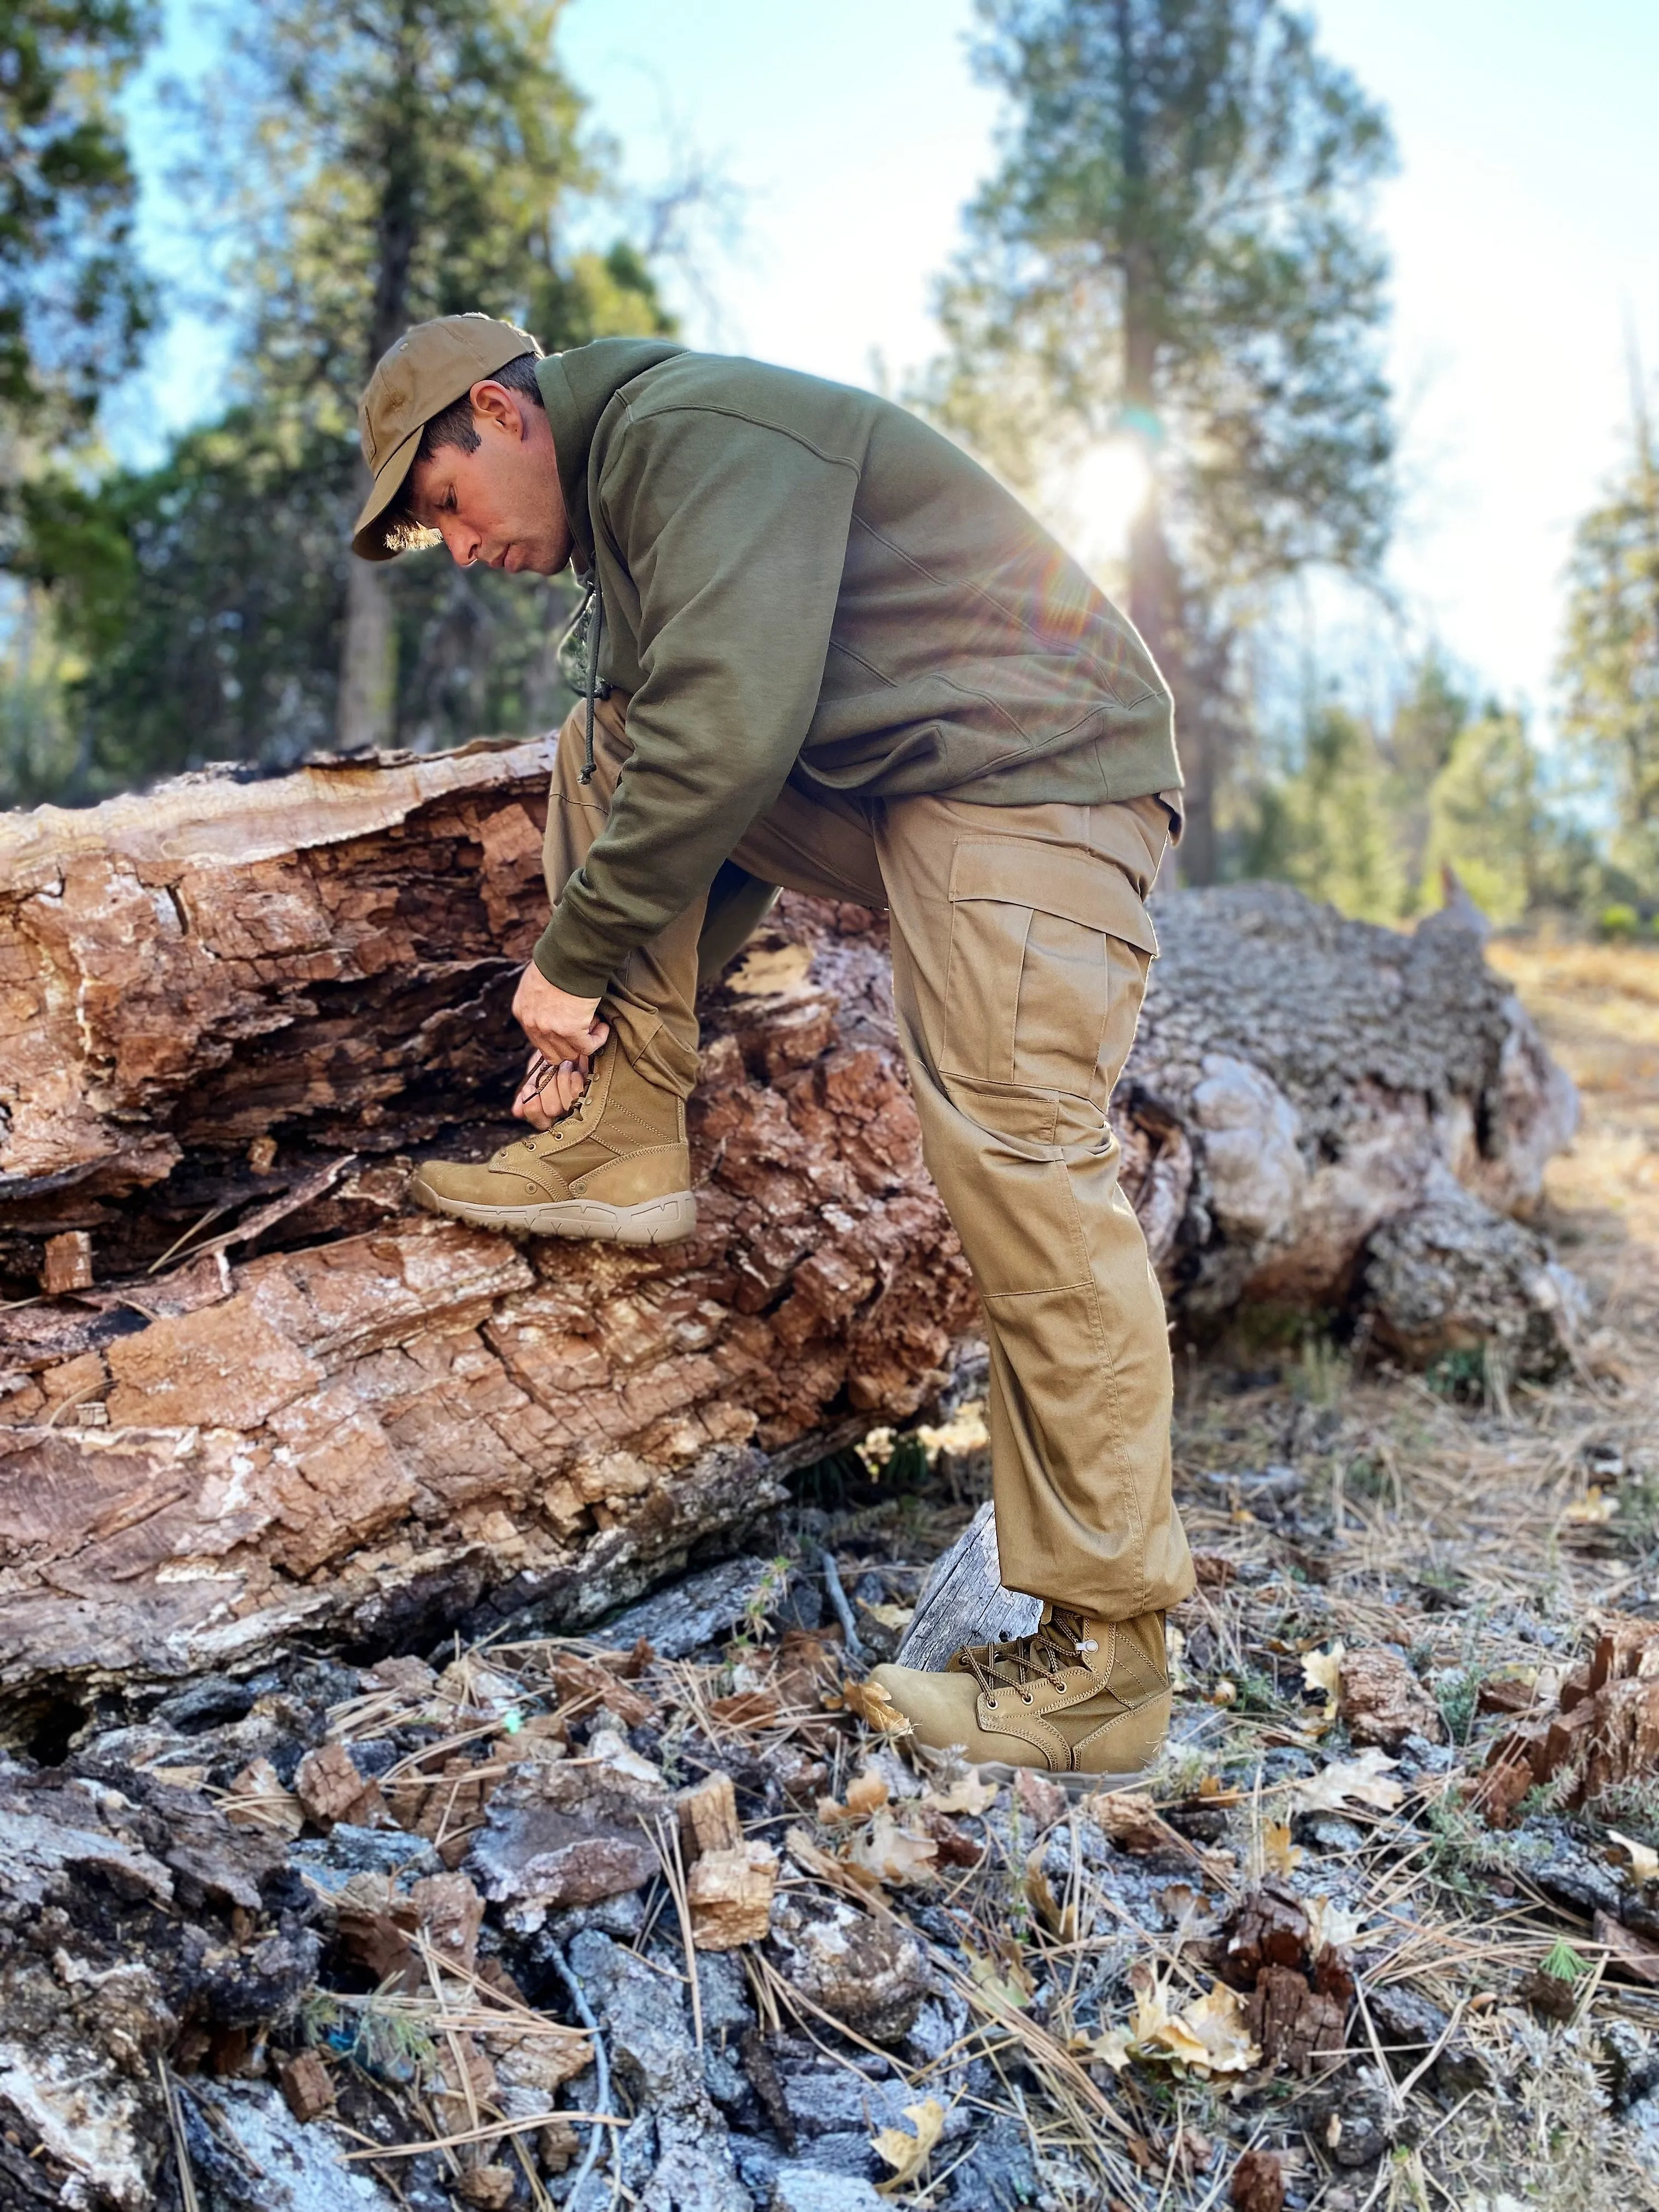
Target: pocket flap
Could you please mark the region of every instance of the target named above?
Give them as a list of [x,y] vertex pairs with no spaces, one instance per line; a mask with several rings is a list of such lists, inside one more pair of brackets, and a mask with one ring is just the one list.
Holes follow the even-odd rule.
[[1159,948],[1146,906],[1127,874],[1109,859],[1035,839],[1009,838],[959,841],[954,848],[950,886],[951,900],[986,899],[1042,911],[1113,937],[1155,957]]

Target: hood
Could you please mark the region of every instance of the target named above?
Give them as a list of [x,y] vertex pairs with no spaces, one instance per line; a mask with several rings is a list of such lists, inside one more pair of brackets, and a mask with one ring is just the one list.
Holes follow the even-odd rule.
[[587,496],[587,465],[592,440],[603,414],[618,392],[649,369],[685,350],[681,345],[660,339],[608,337],[545,358],[538,364],[537,375],[552,432],[567,514],[580,568],[592,567],[593,543]]

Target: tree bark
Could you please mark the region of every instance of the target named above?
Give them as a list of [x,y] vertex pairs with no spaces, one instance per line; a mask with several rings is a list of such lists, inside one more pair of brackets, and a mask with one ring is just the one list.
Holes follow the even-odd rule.
[[[0,817],[0,1298],[27,1301],[0,1314],[0,1698],[236,1663],[293,1632],[398,1644],[489,1601],[586,1623],[776,1501],[790,1468],[934,1402],[976,1332],[973,1285],[923,1163],[893,1023],[883,918],[786,896],[732,976],[704,995],[704,1070],[690,1116],[701,1218],[693,1241],[654,1253],[489,1236],[410,1210],[404,1189],[421,1152],[478,1157],[519,1132],[504,1114],[524,1049],[507,1008],[545,911],[539,855],[549,747],[541,740],[310,768],[278,780],[201,775],[92,809]],[[1571,1091],[1456,915],[1407,937],[1341,919],[1279,886],[1162,898],[1154,908],[1165,945],[1115,1114],[1124,1177],[1179,1324],[1213,1331],[1245,1302],[1359,1313],[1407,1357],[1465,1335],[1503,1340],[1512,1372],[1547,1358],[1571,1302],[1531,1232],[1505,1217],[1535,1199],[1545,1158],[1571,1129]],[[71,1239],[77,1288],[37,1295]]]
[[[416,115],[419,29],[413,9],[405,9],[397,37],[392,81],[381,132],[380,196],[375,227],[374,283],[363,367],[365,383],[379,361],[404,332],[407,321],[410,279],[417,239],[422,181],[420,135]],[[395,619],[389,566],[349,557],[337,714],[337,744],[344,754],[390,745],[395,733],[397,672]],[[367,468],[359,471],[358,507],[366,495],[370,479]]]
[[[396,730],[396,652],[395,615],[388,564],[364,562],[353,556],[349,562],[336,739],[342,754],[390,747]],[[367,469],[359,471],[365,491],[369,479]]]

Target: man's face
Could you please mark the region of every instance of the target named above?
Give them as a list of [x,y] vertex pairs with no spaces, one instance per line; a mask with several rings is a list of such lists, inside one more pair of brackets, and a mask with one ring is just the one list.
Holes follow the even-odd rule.
[[568,563],[572,548],[551,434],[544,411],[533,403],[490,379],[473,386],[470,395],[480,443],[473,453],[447,445],[410,471],[410,509],[417,521],[439,532],[453,560],[463,568],[478,563],[514,573],[556,574]]

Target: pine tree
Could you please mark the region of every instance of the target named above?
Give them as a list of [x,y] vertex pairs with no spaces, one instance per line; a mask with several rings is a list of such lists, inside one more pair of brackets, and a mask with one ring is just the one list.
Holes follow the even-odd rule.
[[[257,156],[244,183],[245,276],[263,401],[296,411],[309,423],[352,426],[356,397],[377,360],[412,322],[478,307],[524,324],[550,346],[592,334],[598,305],[628,330],[663,327],[654,292],[638,262],[566,259],[562,232],[569,202],[595,180],[578,136],[581,102],[558,64],[554,45],[563,0],[362,0],[344,9],[331,0],[268,0],[248,17],[234,72],[235,112],[252,114]],[[383,568],[353,561],[348,569],[337,730],[342,748],[389,742],[396,719],[397,654],[392,577]]]
[[1578,526],[1571,561],[1566,634],[1558,670],[1564,693],[1564,729],[1612,793],[1617,815],[1612,859],[1629,874],[1638,896],[1659,898],[1659,455],[1639,377],[1635,376],[1630,458],[1605,498]]
[[1368,191],[1391,159],[1387,124],[1349,76],[1318,52],[1310,23],[1276,0],[980,0],[987,33],[977,63],[1010,103],[1004,160],[970,210],[969,247],[939,295],[948,349],[925,394],[938,416],[1021,488],[1030,488],[1056,449],[1073,455],[1110,438],[1131,442],[1146,459],[1152,488],[1133,522],[1128,544],[1127,608],[1175,688],[1190,811],[1184,866],[1190,880],[1211,881],[1216,870],[1215,804],[1238,718],[1231,694],[1233,631],[1277,581],[1316,562],[1371,575],[1382,555],[1391,519],[1392,434],[1377,342],[1385,312],[1385,258],[1367,222]]
[[612,332],[665,331],[669,324],[645,260],[624,240],[605,253],[571,250],[568,235],[604,149],[583,149],[580,100],[556,65],[557,0],[358,0],[348,9],[314,0],[239,0],[237,37],[211,96],[222,125],[207,131],[200,179],[204,235],[216,204],[236,245],[228,276],[240,337],[225,413],[176,439],[159,467],[115,471],[94,488],[62,473],[31,487],[22,565],[51,592],[56,620],[82,671],[67,702],[81,734],[72,796],[91,797],[209,759],[243,758],[281,767],[335,743],[402,742],[427,748],[488,732],[546,727],[566,698],[552,647],[570,596],[564,584],[455,569],[436,551],[372,567],[349,556],[344,538],[364,484],[356,443],[356,399],[382,347],[420,318],[477,307],[520,322],[551,350]]
[[143,0],[0,0],[0,430],[45,447],[85,431],[93,418],[103,382],[131,364],[155,316],[155,290],[137,262],[131,235],[137,184],[114,102],[156,32],[156,9]]

